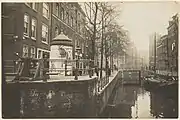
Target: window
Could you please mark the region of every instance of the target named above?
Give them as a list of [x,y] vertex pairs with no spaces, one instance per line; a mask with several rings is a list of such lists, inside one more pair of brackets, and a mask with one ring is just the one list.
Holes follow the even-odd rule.
[[32,35],[31,35],[33,39],[34,37],[36,40],[36,29],[37,23],[36,19],[33,18],[32,21]]
[[48,4],[44,3],[43,4],[43,16],[47,18],[49,17],[49,8]]
[[79,22],[80,20],[80,13],[78,13],[78,18],[77,18]]
[[73,28],[73,24],[74,20],[73,22],[73,17],[71,15],[71,25]]
[[24,35],[29,36],[29,21],[30,23],[29,17],[26,13],[24,16]]
[[56,11],[55,13],[58,17],[59,15],[58,16],[59,11],[59,6],[57,2],[56,5]]
[[42,42],[44,43],[48,43],[48,26],[44,24],[42,24]]
[[55,29],[55,38],[59,33],[58,27],[57,26]]
[[78,26],[77,19],[76,20],[76,32],[78,30]]
[[64,8],[62,8],[61,13],[61,19],[64,20]]
[[81,27],[79,22],[78,25],[78,32],[80,32],[80,27]]
[[35,47],[31,47],[31,53],[30,58],[35,58],[35,54],[36,50],[35,52]]
[[32,3],[32,9],[37,10],[37,3]]
[[23,55],[21,56],[25,57],[23,58],[28,57],[28,46],[27,45],[23,45]]
[[68,23],[70,27],[71,25],[72,22],[70,21],[72,20],[70,14],[69,16],[69,20]]
[[38,54],[37,58],[40,59],[42,58],[42,50],[38,50],[38,52],[37,56]]
[[48,51],[44,49],[37,48],[37,58],[39,59],[44,58],[46,58],[44,57],[49,58],[49,51]]
[[66,16],[66,23],[69,23],[69,13],[67,11]]
[[80,45],[80,43],[78,39],[76,42],[76,47],[79,47]]
[[75,12],[76,20],[77,18],[77,10],[76,8]]
[[172,51],[174,50],[175,46],[175,42],[173,42],[171,47]]

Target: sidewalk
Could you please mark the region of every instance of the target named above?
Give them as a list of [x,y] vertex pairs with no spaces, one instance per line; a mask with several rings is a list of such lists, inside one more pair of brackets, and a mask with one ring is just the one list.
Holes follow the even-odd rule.
[[[76,77],[74,76],[50,76],[50,79],[48,79],[48,82],[63,81],[79,81],[90,80],[95,78],[99,76],[96,76],[95,72],[91,78],[88,76],[90,75],[78,76],[78,79],[77,80],[73,79]],[[105,71],[103,71],[103,76],[105,76]]]

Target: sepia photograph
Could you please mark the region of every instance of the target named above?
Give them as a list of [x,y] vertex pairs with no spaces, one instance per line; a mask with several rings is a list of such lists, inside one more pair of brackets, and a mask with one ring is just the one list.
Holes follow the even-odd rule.
[[66,118],[102,118],[107,119],[112,118],[125,119],[160,119],[158,118],[178,119],[179,93],[178,59],[179,33],[180,1],[119,1],[64,1],[60,0],[52,1],[35,1],[27,0],[22,2],[14,1],[5,1],[1,2],[1,51],[2,57],[1,61],[2,65],[1,73],[2,77],[1,83],[2,111],[2,118],[7,119],[19,118],[17,119],[33,119],[41,118],[48,119],[55,118],[59,119]]

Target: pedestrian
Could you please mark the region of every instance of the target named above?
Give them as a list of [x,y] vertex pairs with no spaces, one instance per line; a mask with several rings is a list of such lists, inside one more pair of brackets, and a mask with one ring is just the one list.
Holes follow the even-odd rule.
[[75,67],[73,65],[72,70],[72,75],[75,76]]
[[95,66],[95,70],[96,76],[99,76],[99,70],[98,66]]
[[118,70],[115,64],[114,65],[114,70]]

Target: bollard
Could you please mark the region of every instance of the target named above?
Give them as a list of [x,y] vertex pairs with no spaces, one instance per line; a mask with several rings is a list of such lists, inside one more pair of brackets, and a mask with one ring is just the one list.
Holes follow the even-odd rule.
[[78,80],[78,60],[76,60],[76,65],[75,74],[75,78],[73,79]]
[[89,70],[89,77],[92,78],[92,72],[90,67]]
[[91,79],[92,75],[92,68],[90,67],[92,67],[91,63],[92,64],[90,59],[89,64],[89,71],[88,69],[89,73],[89,76]]

